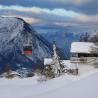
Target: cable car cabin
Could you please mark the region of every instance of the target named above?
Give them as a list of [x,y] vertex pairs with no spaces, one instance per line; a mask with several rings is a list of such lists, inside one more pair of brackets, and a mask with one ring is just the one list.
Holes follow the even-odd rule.
[[23,46],[23,54],[28,55],[32,55],[32,45],[27,45]]

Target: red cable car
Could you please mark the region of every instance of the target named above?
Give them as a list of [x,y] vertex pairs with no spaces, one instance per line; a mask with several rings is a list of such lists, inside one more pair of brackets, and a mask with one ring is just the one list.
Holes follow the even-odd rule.
[[29,44],[23,46],[23,54],[28,55],[32,55],[32,45],[27,45]]
[[24,42],[23,47],[23,52],[22,53],[26,55],[32,55],[32,35],[31,35],[28,37],[27,38],[26,42]]

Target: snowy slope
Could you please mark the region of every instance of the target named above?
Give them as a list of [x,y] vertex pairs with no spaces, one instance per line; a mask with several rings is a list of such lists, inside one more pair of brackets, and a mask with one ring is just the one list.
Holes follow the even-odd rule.
[[98,89],[98,77],[97,79],[98,75],[98,71],[97,73],[90,76],[82,80],[80,80],[72,84],[70,84],[66,86],[64,86],[54,91],[51,91],[46,94],[41,94],[39,97],[39,95],[35,97],[38,98],[98,98],[98,91],[97,93]]
[[[28,24],[23,20],[19,18],[11,17],[0,17],[0,24],[1,22],[0,27],[0,72],[1,72],[5,69],[3,69],[5,65],[9,63],[12,67],[14,70],[22,68],[21,69],[23,68],[20,67],[32,69],[36,67],[35,65],[39,65],[40,62],[40,66],[43,62],[43,59],[46,57],[51,57],[52,52],[52,48],[50,44],[50,43],[41,36],[35,32],[35,30]],[[32,45],[33,53],[31,58],[29,58],[21,53],[23,48],[23,44],[25,44],[25,42],[26,42],[28,38],[29,38],[32,37]]]
[[31,78],[19,80],[18,79],[8,80],[4,79],[0,79],[0,98],[14,98],[12,97],[17,98],[28,98],[28,97],[30,98],[38,96],[40,94],[44,94],[53,90],[55,90],[59,88],[65,86],[63,85],[67,85],[67,84],[72,82],[72,80],[67,77],[63,77],[65,76],[62,77],[48,81],[49,82],[39,83],[36,81],[37,77],[35,77],[31,79]]
[[98,88],[98,77],[97,79],[98,75],[98,70],[92,70],[92,71],[84,75],[80,76],[74,76],[64,75],[58,78],[53,79],[42,83],[37,82],[38,77],[29,78],[23,79],[14,79],[10,80],[4,79],[0,79],[0,98],[67,98],[65,97],[70,98],[98,98],[98,92],[97,94]]

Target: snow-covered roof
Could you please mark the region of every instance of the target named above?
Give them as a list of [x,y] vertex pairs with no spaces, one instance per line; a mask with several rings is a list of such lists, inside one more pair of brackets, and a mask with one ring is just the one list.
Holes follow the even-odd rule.
[[70,62],[70,60],[61,60],[61,64],[63,64],[64,65],[66,69],[76,69],[78,66],[77,65]]
[[94,43],[90,42],[73,42],[71,45],[71,52],[74,53],[91,53],[92,46],[93,47],[96,45]]
[[[66,69],[76,69],[77,66],[73,64],[68,60],[59,60],[62,62],[60,63],[64,65]],[[54,63],[53,62],[52,58],[46,58],[45,57],[44,62],[45,67],[46,65],[50,65]]]
[[44,61],[44,65],[48,65],[52,64],[53,61],[52,58],[45,58]]

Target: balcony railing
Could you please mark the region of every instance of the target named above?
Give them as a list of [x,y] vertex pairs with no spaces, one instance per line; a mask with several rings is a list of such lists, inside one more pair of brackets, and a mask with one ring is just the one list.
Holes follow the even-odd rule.
[[70,60],[72,63],[93,63],[98,62],[98,57],[79,57],[81,58],[75,57],[71,57]]

